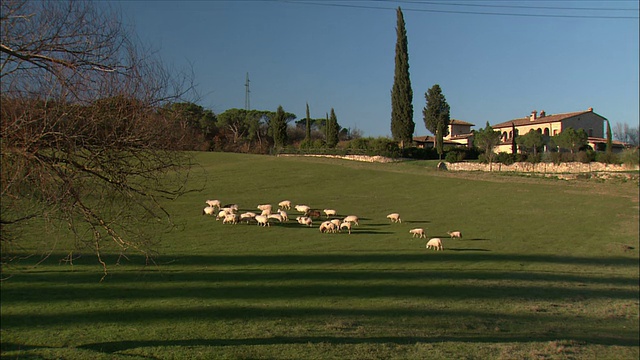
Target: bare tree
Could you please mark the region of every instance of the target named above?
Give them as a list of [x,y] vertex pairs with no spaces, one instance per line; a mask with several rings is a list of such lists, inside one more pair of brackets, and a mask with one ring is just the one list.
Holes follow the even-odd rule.
[[[157,111],[160,106],[186,94],[180,89],[189,89],[189,83],[170,77],[163,65],[138,47],[116,13],[100,3],[72,1],[33,1],[3,0],[1,6],[0,70],[1,96],[0,154],[2,165],[0,217],[3,273],[21,239],[17,231],[21,224],[36,218],[45,219],[47,224],[61,224],[75,235],[75,246],[63,249],[68,255],[78,248],[90,248],[107,273],[107,266],[102,255],[105,251],[125,252],[133,248],[151,259],[156,238],[146,230],[158,227],[159,221],[170,226],[170,217],[162,205],[162,198],[174,198],[185,192],[185,180],[190,160],[182,153],[173,151],[168,129],[173,124]],[[144,225],[153,220],[154,227]]]
[[633,146],[639,146],[639,139],[640,127],[633,128],[626,123],[616,123],[613,129],[613,135],[615,139],[630,145]]

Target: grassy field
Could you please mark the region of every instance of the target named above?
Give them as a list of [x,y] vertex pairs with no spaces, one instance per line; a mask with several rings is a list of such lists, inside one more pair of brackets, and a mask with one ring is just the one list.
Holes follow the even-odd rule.
[[[31,257],[7,269],[11,277],[1,283],[1,356],[10,359],[497,359],[639,359],[639,321],[638,182],[565,181],[493,174],[436,172],[432,162],[372,164],[329,159],[202,153],[195,155],[201,167],[191,179],[206,189],[167,204],[178,229],[157,236],[162,239],[154,265],[145,265],[144,257],[131,253],[126,259],[108,255],[109,274],[101,283],[102,269],[91,254],[83,254],[71,265],[58,261],[64,256],[55,252],[38,266],[31,265],[41,258]],[[318,209],[333,208],[341,215],[357,214],[362,221],[351,233],[321,234],[316,225],[309,229],[292,221],[265,228],[247,224],[227,225],[201,214],[205,199],[217,199],[253,211],[259,203],[275,204],[286,199]],[[429,237],[443,237],[445,251],[425,250],[426,239],[411,238],[409,228],[424,227]],[[25,250],[44,251],[35,221]],[[403,222],[391,225],[385,215],[400,212]],[[464,239],[448,240],[446,231],[462,230]]]

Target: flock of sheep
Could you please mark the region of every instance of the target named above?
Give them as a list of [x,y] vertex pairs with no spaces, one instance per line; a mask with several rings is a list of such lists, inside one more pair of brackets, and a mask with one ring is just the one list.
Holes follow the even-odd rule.
[[[291,210],[291,201],[285,200],[278,203],[278,207],[274,212],[271,204],[263,204],[256,206],[260,213],[252,212],[246,212],[238,214],[239,205],[233,204],[221,205],[220,200],[206,200],[207,205],[203,210],[202,214],[214,216],[224,224],[236,224],[240,222],[244,222],[249,223],[254,222],[261,226],[270,226],[270,219],[281,223],[290,221],[286,210]],[[319,225],[319,231],[323,233],[335,233],[340,232],[345,228],[351,235],[352,225],[359,226],[359,218],[355,215],[350,215],[341,219],[337,217],[337,211],[333,209],[323,209],[326,220]],[[314,210],[306,205],[295,205],[295,210],[303,215],[295,218],[298,223],[309,227],[313,227],[313,218],[321,218],[321,214],[319,210]],[[439,238],[430,238],[426,245],[426,249],[443,250],[442,240]],[[408,231],[413,237],[427,238],[423,228],[415,228]],[[392,213],[386,216],[393,223],[402,223],[399,213]],[[462,238],[462,233],[459,231],[452,231],[447,233],[452,238]]]

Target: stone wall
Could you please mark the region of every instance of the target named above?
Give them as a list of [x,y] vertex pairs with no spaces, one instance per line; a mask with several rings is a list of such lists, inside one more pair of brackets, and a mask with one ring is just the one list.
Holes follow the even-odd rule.
[[595,162],[591,163],[576,163],[576,162],[556,164],[552,163],[535,163],[519,162],[511,165],[507,165],[495,163],[491,164],[461,162],[459,163],[446,163],[447,170],[454,171],[485,171],[508,172],[546,173],[558,174],[567,173],[575,174],[580,173],[605,172],[620,172],[634,170],[638,171],[638,166],[632,168],[622,165],[614,165]]
[[300,155],[292,154],[281,154],[277,156],[299,156],[314,157],[335,158],[355,161],[370,162],[388,163],[392,162],[401,161],[386,157],[378,156],[353,155],[333,155],[311,154]]

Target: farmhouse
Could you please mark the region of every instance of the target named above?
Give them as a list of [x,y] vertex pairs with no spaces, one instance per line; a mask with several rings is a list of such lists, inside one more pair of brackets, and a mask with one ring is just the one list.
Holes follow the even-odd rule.
[[[451,119],[448,127],[449,131],[449,134],[443,138],[443,145],[459,146],[464,145],[462,146],[473,147],[473,132],[471,131],[471,127],[476,125],[461,120]],[[419,148],[435,147],[435,136],[421,136],[419,137],[414,137],[413,140]]]
[[[604,130],[607,119],[593,111],[593,107],[586,110],[568,113],[554,114],[548,114],[543,110],[539,113],[535,110],[527,117],[515,119],[500,123],[492,126],[494,130],[501,132],[501,141],[500,145],[496,147],[495,152],[512,152],[512,147],[513,137],[519,135],[523,135],[527,133],[531,130],[537,131],[547,136],[553,136],[558,134],[569,127],[575,130],[582,129],[588,134],[588,145],[597,151],[604,151],[606,147],[605,131]],[[624,148],[623,144],[619,142],[613,142],[614,149],[619,151]]]

